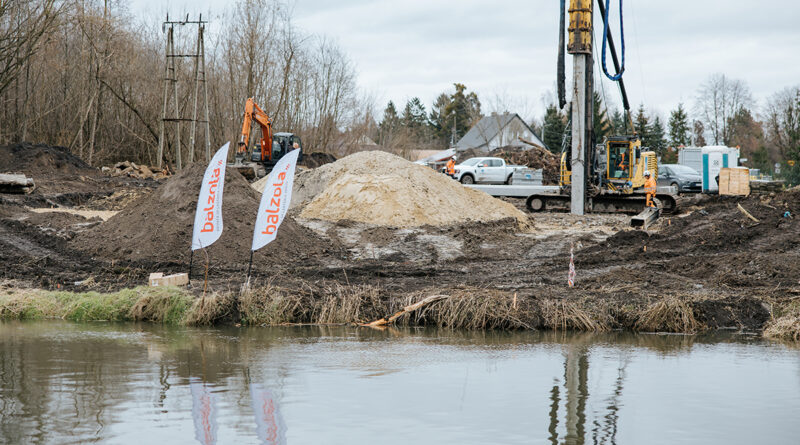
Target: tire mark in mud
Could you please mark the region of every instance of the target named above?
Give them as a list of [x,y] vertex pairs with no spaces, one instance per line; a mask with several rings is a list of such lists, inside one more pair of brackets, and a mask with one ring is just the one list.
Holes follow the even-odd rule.
[[9,231],[2,225],[0,225],[0,242],[11,246],[17,249],[27,255],[36,258],[49,257],[55,260],[63,261],[62,257],[54,251],[50,250],[21,237]]

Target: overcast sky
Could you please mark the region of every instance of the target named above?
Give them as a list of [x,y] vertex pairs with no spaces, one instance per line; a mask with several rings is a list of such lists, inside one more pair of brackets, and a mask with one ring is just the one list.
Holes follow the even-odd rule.
[[[391,99],[401,108],[407,100],[417,95],[428,107],[442,91],[451,91],[453,82],[460,82],[479,95],[485,112],[505,108],[527,117],[542,117],[546,95],[555,88],[559,1],[503,0],[492,2],[472,0],[427,0],[383,1],[351,0],[294,0],[293,13],[295,23],[306,32],[325,35],[337,41],[357,66],[359,86],[374,96],[379,110]],[[624,78],[633,109],[642,103],[663,117],[681,101],[691,109],[699,85],[716,71],[747,82],[758,105],[777,90],[800,83],[800,3],[796,0],[726,1],[721,0],[623,1],[627,52]],[[232,2],[221,0],[129,0],[131,11],[155,21],[166,13],[211,12],[212,18]],[[612,105],[622,103],[613,83],[604,81],[605,93]],[[617,22],[618,2],[612,1],[612,29],[619,46]],[[602,22],[598,14],[595,21],[596,36],[601,36]],[[596,40],[596,56],[600,49],[600,40]],[[572,78],[569,63],[567,81]]]

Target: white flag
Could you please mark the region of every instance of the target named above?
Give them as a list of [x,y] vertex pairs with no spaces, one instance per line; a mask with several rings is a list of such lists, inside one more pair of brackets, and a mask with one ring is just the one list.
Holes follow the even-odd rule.
[[192,250],[208,247],[220,238],[223,228],[222,209],[223,191],[225,179],[226,161],[229,143],[225,143],[215,154],[205,172],[198,199],[194,224],[192,243]]
[[211,393],[205,383],[200,382],[197,378],[190,379],[190,388],[193,401],[192,412],[195,429],[195,439],[204,445],[215,445],[217,441],[217,419],[216,394]]
[[251,404],[254,411],[256,425],[256,432],[260,443],[266,445],[286,445],[286,426],[279,410],[276,402],[271,392],[260,385],[261,384],[250,384]]
[[254,230],[254,236],[251,250],[256,251],[275,239],[278,227],[282,222],[288,210],[291,199],[294,176],[298,157],[300,150],[296,148],[279,160],[268,177],[263,192]]

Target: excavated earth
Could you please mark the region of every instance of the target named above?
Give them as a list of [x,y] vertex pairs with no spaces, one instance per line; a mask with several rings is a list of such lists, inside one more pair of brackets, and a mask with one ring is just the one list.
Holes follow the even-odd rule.
[[[625,307],[644,307],[668,297],[688,298],[699,321],[712,328],[761,329],[770,316],[770,307],[800,297],[800,190],[790,190],[770,196],[689,198],[682,202],[683,213],[662,219],[647,232],[629,229],[627,216],[593,215],[582,217],[556,213],[527,215],[529,228],[521,231],[516,218],[442,225],[396,226],[355,221],[302,218],[294,208],[274,243],[255,254],[253,269],[254,282],[279,282],[283,287],[322,287],[337,283],[344,285],[366,284],[378,286],[387,297],[434,289],[441,291],[483,289],[514,294],[520,298],[591,302],[625,327]],[[48,184],[29,195],[0,195],[0,278],[6,285],[77,290],[111,290],[145,283],[149,272],[181,272],[187,270],[194,208],[203,167],[196,165],[165,181],[138,182],[106,177],[60,150],[29,146],[8,156],[7,147],[0,150],[0,171],[9,171],[6,162],[17,164],[20,151],[35,150],[44,154],[24,153],[23,159],[42,157],[43,166],[50,165],[52,155],[80,171],[58,176],[46,168],[18,169]],[[224,236],[207,251],[209,288],[221,291],[238,289],[245,277],[258,195],[235,170],[226,173]],[[57,207],[63,210],[121,210],[108,220],[68,213],[35,213],[33,207]],[[207,256],[195,253],[193,281],[202,280]],[[566,286],[572,248],[577,275],[575,288]],[[81,184],[81,199],[66,199],[76,182]],[[94,179],[84,182],[75,175]]]

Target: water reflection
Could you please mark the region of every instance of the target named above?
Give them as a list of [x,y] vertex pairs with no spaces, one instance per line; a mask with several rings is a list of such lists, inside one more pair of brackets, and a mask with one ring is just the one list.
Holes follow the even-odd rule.
[[[634,335],[629,333],[583,334],[405,329],[374,330],[345,327],[193,329],[138,325],[0,322],[0,443],[83,443],[90,441],[137,444],[149,438],[172,443],[359,443],[378,440],[388,443],[539,443],[562,444],[672,443],[688,439],[708,443],[745,440],[751,430],[768,428],[782,438],[796,437],[800,429],[793,420],[800,411],[799,352],[754,338],[719,333],[708,336]],[[743,413],[709,414],[709,406],[735,406]],[[744,385],[757,377],[759,388]],[[668,398],[679,391],[680,401]],[[716,429],[696,425],[710,422]],[[665,428],[663,435],[648,434]]]

